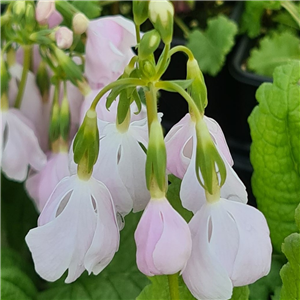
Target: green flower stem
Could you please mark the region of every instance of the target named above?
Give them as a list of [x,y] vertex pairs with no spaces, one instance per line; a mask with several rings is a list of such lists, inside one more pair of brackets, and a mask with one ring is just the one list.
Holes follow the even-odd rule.
[[176,273],[177,274],[169,275],[168,274],[168,279],[170,295],[170,299],[173,300],[178,300],[180,299],[179,294],[178,274]]
[[23,45],[24,55],[23,69],[21,79],[18,92],[15,103],[15,108],[20,108],[24,92],[26,83],[27,81],[27,77],[30,66],[31,56],[31,46],[26,45],[24,47]]
[[140,42],[140,26],[136,24],[135,23],[136,36],[137,44],[141,43]]
[[161,63],[159,64],[159,68],[156,75],[156,80],[159,80],[163,73],[165,69],[165,65],[169,56],[170,46],[170,44],[165,44],[164,50],[163,53],[163,57]]
[[182,20],[182,19],[177,16],[176,17],[175,15],[174,20],[176,24],[183,32],[186,38],[188,38],[190,34],[190,30],[189,29],[186,25]]
[[288,1],[282,1],[281,4],[281,6],[285,8],[290,14],[295,21],[299,27],[300,29],[300,17],[298,12],[297,9],[296,5],[292,2]]
[[148,129],[149,134],[150,132],[150,127],[153,120],[157,119],[157,102],[156,91],[153,85],[153,83],[150,83],[149,86],[149,91],[145,91],[146,102],[147,110]]
[[169,56],[171,56],[176,53],[179,52],[183,52],[188,56],[189,60],[193,60],[194,58],[194,56],[191,50],[188,48],[184,46],[177,46],[173,48],[172,48],[169,53]]
[[190,110],[192,110],[195,120],[199,120],[202,119],[201,113],[200,112],[197,106],[192,98],[183,88],[178,85],[174,84],[176,83],[160,81],[155,84],[155,86],[156,88],[161,89],[166,89],[170,88],[175,91],[179,93],[188,103]]
[[90,109],[95,110],[97,105],[99,101],[103,96],[104,94],[113,88],[119,86],[123,85],[140,86],[146,86],[147,84],[147,82],[143,80],[132,78],[123,78],[125,79],[120,79],[109,84],[102,89],[96,96],[91,105]]

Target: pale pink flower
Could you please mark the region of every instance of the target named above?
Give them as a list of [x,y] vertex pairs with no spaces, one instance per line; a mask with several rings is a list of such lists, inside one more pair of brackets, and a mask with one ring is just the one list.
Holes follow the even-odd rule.
[[3,143],[2,144],[2,170],[8,178],[18,181],[24,181],[27,176],[28,166],[30,165],[34,170],[41,170],[46,163],[46,157],[40,148],[37,137],[36,136],[31,121],[26,118],[19,110],[11,108],[5,111],[1,111],[2,123],[2,130],[1,134]]
[[56,10],[49,16],[48,21],[48,26],[50,29],[55,27],[59,25],[63,20],[63,18],[61,14]]
[[194,216],[189,224],[192,236],[192,251],[191,256],[182,275],[187,286],[193,295],[198,299],[204,300],[217,299],[227,299],[231,298],[233,287],[251,284],[260,278],[268,274],[270,269],[272,248],[269,233],[268,225],[262,213],[253,207],[237,202],[221,198],[218,202],[210,203],[206,202]]
[[64,26],[61,26],[55,33],[55,38],[58,48],[62,49],[66,49],[70,48],[73,42],[73,31],[72,31],[68,28]]
[[55,10],[55,4],[54,0],[40,0],[37,2],[36,9],[36,21],[41,25],[46,25],[48,21],[49,18]]
[[137,247],[137,251],[136,255],[138,268],[143,273],[148,276],[168,274],[173,274],[183,270],[190,256],[192,245],[191,234],[187,224],[183,218],[174,210],[166,198],[159,199],[151,199],[146,208],[142,216],[135,232],[135,239]]
[[68,164],[68,152],[59,152],[57,153],[49,153],[47,163],[44,167],[40,172],[32,172],[28,177],[26,181],[26,189],[29,194],[33,199],[39,211],[41,212],[45,205],[48,199],[58,183],[65,177],[70,175]]
[[[198,181],[195,169],[196,157],[196,136],[195,123],[191,118],[190,114],[186,114],[184,118],[182,119],[170,130],[165,139],[167,152],[167,168],[169,172],[182,179],[180,191],[180,197],[185,208],[194,212],[194,213],[201,208],[202,204],[205,203],[205,191]],[[228,199],[245,203],[247,202],[247,193],[244,185],[235,172],[232,167],[233,163],[225,138],[221,129],[217,122],[210,118],[205,117],[205,121],[211,136],[225,164],[227,176],[224,184],[221,189],[221,196]]]
[[111,17],[102,17],[98,19],[90,21],[87,30],[86,53],[86,57],[85,72],[90,85],[94,89],[98,89],[115,80],[121,75],[125,67],[134,55],[134,53],[131,48],[136,45],[135,31],[135,27],[133,22],[121,16],[115,16]]
[[46,280],[50,281],[54,281],[61,277],[68,268],[68,275],[65,281],[67,283],[75,281],[82,273],[85,269],[90,273],[99,274],[109,263],[118,249],[119,243],[119,231],[116,220],[116,216],[111,196],[105,185],[98,181],[92,177],[88,180],[82,180],[75,175],[70,177],[66,177],[60,181],[51,195],[38,220],[38,227],[30,230],[25,239],[32,254],[36,270],[39,275]]

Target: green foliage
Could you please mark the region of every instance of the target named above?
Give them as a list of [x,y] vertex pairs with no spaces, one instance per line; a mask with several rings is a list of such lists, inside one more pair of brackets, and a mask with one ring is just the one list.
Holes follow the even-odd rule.
[[141,214],[132,214],[126,217],[126,224],[121,234],[120,248],[112,261],[106,269],[105,269],[97,276],[92,275],[88,276],[86,272],[76,281],[70,284],[64,284],[62,280],[52,284],[49,289],[39,294],[38,300],[88,300],[95,299],[100,300],[135,299],[147,283],[149,282],[146,276],[140,273],[137,268],[135,262],[135,257],[136,249],[133,235]]
[[37,291],[34,284],[26,273],[26,270],[23,263],[22,258],[18,254],[11,250],[6,248],[7,249],[2,249],[1,256],[1,299],[6,300],[31,300],[36,299]]
[[278,289],[280,290],[282,283],[279,273],[280,270],[285,261],[284,257],[281,255],[273,255],[272,260],[271,269],[268,275],[260,279],[254,283],[249,286],[250,290],[250,300],[269,300],[271,295],[271,297],[275,297],[278,293]]
[[258,36],[261,32],[261,20],[265,10],[268,9],[272,9],[276,10],[280,9],[281,5],[280,1],[245,1],[245,9],[242,16],[241,27],[241,32],[246,32],[250,38],[254,38]]
[[[283,284],[280,296],[280,300],[287,300],[296,299],[294,300],[300,299],[300,284],[299,286],[300,278],[300,234],[298,233],[293,233],[287,237],[282,245],[282,251],[288,259],[288,264],[284,265],[280,272],[281,277],[283,282]],[[300,232],[300,203],[295,212],[295,217],[299,233]]]
[[250,157],[254,170],[252,181],[253,192],[256,197],[258,207],[266,216],[270,231],[272,241],[275,251],[280,252],[282,242],[286,236],[296,231],[296,227],[294,221],[294,211],[299,202],[300,196],[300,176],[299,172],[300,158],[299,154],[300,150],[299,138],[300,134],[300,87],[299,83],[300,75],[299,70],[300,66],[300,62],[294,62],[287,65],[276,68],[274,75],[274,83],[265,83],[259,87],[256,96],[260,106],[255,107],[249,119],[251,134],[253,142],[251,146]]
[[267,76],[271,77],[275,68],[288,62],[292,60],[300,60],[300,53],[299,49],[300,39],[296,36],[288,32],[284,32],[280,34],[274,34],[271,36],[267,36],[263,38],[260,42],[259,48],[256,48],[251,51],[250,57],[248,61],[248,68],[258,74]]
[[214,76],[220,71],[225,61],[225,58],[234,44],[234,38],[237,32],[237,27],[235,23],[224,16],[219,16],[208,20],[208,26],[205,31],[201,31],[197,29],[192,32],[189,37],[188,41],[187,46],[193,53],[198,62],[202,72],[207,73]]
[[240,287],[236,287],[233,289],[233,293],[231,299],[229,300],[248,300],[249,298],[249,287],[247,286],[244,286]]
[[78,9],[81,12],[86,15],[87,18],[92,19],[99,17],[101,13],[101,8],[98,2],[96,1],[72,1],[72,5]]
[[167,197],[167,198],[175,210],[188,222],[190,221],[193,215],[192,212],[191,212],[183,207],[180,198],[180,193],[181,179],[180,179],[173,175],[169,175],[168,180],[172,183],[168,186]]
[[[168,280],[168,276],[164,275],[162,276],[157,276],[149,277],[150,281],[151,279],[151,284],[145,287],[143,291],[141,293],[136,299],[137,300],[170,300],[170,296]],[[182,277],[179,277],[179,293],[180,299],[189,300],[195,300],[195,299],[189,291],[182,279]]]

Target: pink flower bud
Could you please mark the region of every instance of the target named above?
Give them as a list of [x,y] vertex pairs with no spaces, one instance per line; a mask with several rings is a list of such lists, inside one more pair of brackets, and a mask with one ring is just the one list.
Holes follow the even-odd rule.
[[56,31],[55,36],[57,46],[61,49],[66,49],[70,48],[73,42],[73,32],[69,29],[68,28],[63,26],[64,27],[61,27]]
[[137,263],[139,270],[148,276],[167,274],[173,274],[184,269],[191,253],[192,244],[191,239],[191,234],[187,224],[184,220],[172,207],[166,198],[162,198],[160,199],[151,199],[146,208],[142,216],[135,233],[135,239],[137,247]]
[[55,10],[55,4],[54,0],[41,0],[37,3],[36,10],[36,18],[37,22],[41,25],[46,25],[50,16]]

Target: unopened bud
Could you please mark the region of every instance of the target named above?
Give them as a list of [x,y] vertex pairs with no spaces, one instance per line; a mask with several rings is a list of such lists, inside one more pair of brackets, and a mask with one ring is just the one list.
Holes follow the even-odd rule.
[[156,72],[154,64],[151,61],[147,60],[143,60],[145,61],[140,61],[140,69],[142,73],[143,76],[149,79],[152,79],[153,76],[155,76]]
[[152,23],[157,31],[160,33],[162,39],[165,44],[170,44],[172,40],[173,32],[173,24],[174,8],[172,4],[168,1],[166,0],[162,0],[158,1],[152,0],[149,4],[149,18]]
[[142,0],[140,1],[135,0],[134,2],[133,0],[133,8],[132,8],[134,19],[134,23],[139,26],[140,25],[145,22],[148,17],[148,11],[149,1]]
[[154,52],[158,47],[160,43],[160,39],[161,40],[159,32],[156,30],[154,29],[144,34],[140,42],[139,47],[138,54],[141,60],[147,59],[146,58],[150,55],[154,53]]
[[16,19],[16,21],[18,21],[22,19],[25,13],[26,9],[26,2],[24,1],[15,1],[13,5],[13,14]]
[[64,26],[61,26],[55,33],[55,38],[57,46],[61,49],[66,49],[70,48],[73,42],[73,32],[68,28]]
[[36,82],[42,96],[43,103],[44,102],[48,102],[49,93],[50,87],[50,80],[49,75],[47,69],[47,64],[42,60],[38,68],[36,76]]
[[193,79],[193,80],[192,84],[188,87],[188,91],[198,108],[201,113],[204,113],[204,110],[207,105],[208,101],[207,100],[207,91],[203,75],[199,67],[198,63],[196,59],[189,59],[187,63],[187,79]]
[[30,32],[34,31],[35,25],[36,27],[35,12],[33,4],[29,3],[28,2],[26,9],[25,17],[26,23],[26,29]]
[[51,15],[55,10],[55,4],[54,0],[39,0],[36,7],[36,12],[35,17],[36,15],[36,21],[41,25],[47,25],[48,20]]
[[72,22],[72,26],[74,33],[80,35],[86,32],[87,28],[88,28],[89,20],[83,13],[76,13],[73,18]]

